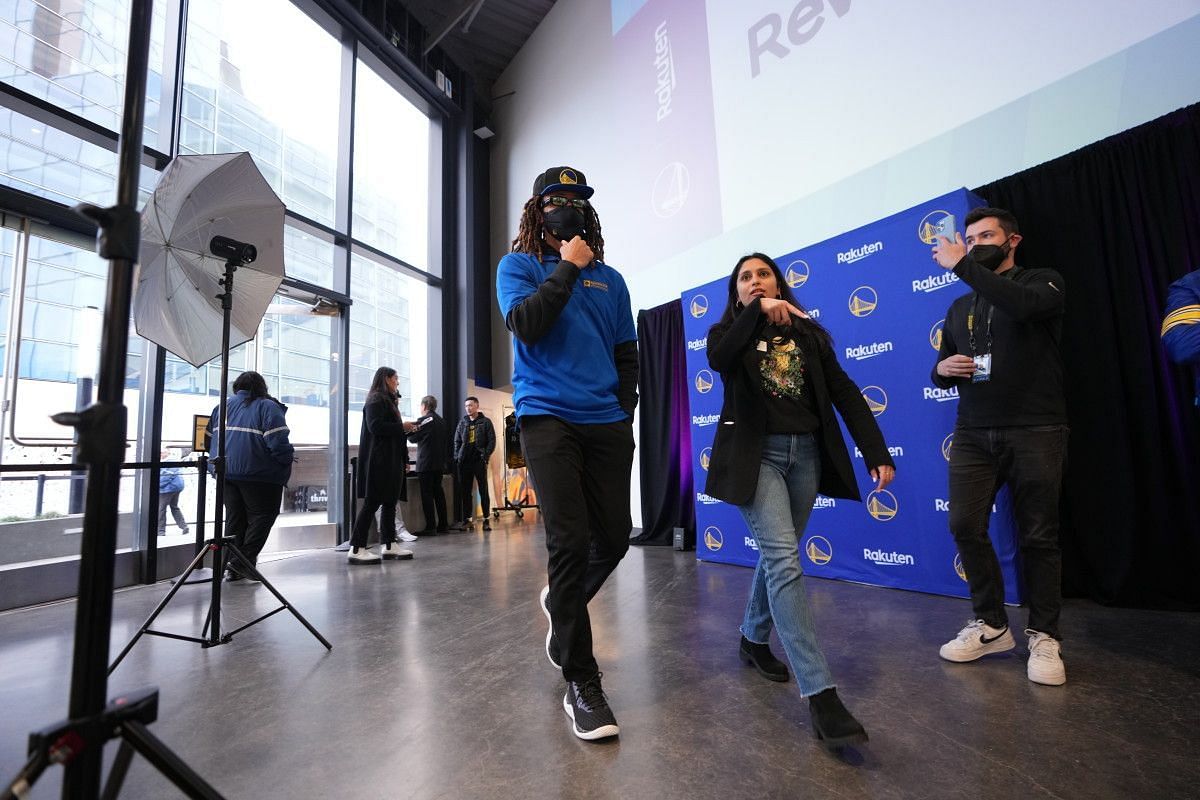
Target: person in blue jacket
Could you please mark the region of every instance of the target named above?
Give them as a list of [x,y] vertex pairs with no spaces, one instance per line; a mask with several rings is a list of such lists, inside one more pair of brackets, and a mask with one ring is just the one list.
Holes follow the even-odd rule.
[[1167,298],[1167,307],[1161,330],[1161,340],[1169,358],[1177,363],[1190,365],[1196,369],[1195,404],[1200,407],[1200,269],[1189,273],[1169,286]]
[[[181,468],[164,466],[160,469],[159,480],[158,535],[163,537],[166,533],[166,516],[169,509],[175,522],[182,534],[186,535],[189,530],[186,518],[179,506],[179,497],[185,486]],[[169,449],[163,448],[160,453],[160,461],[169,458],[171,454]]]
[[522,214],[518,235],[498,265],[497,296],[505,322],[514,335],[514,404],[520,424],[522,446],[538,496],[548,552],[548,582],[538,601],[550,624],[546,639],[546,655],[568,682],[563,706],[579,739],[592,740],[618,735],[618,726],[601,686],[587,606],[628,550],[631,529],[630,484],[634,450],[632,419],[637,402],[638,350],[628,290],[620,273],[604,261],[604,243],[597,214],[589,201],[594,192],[581,172],[570,167],[553,167],[537,177]]
[[[226,515],[225,535],[234,537],[236,547],[252,563],[256,563],[280,510],[283,490],[290,478],[294,454],[285,417],[287,407],[270,395],[264,378],[258,372],[248,371],[238,375],[233,384],[234,395],[226,403],[226,450],[224,500]],[[220,455],[218,431],[220,406],[211,415],[205,437],[214,458]],[[226,572],[226,580],[238,580],[247,577],[231,567]]]

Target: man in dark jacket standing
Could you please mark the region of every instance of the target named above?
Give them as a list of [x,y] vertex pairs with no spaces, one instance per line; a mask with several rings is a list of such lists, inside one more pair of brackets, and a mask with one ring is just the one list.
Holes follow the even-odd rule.
[[472,480],[478,483],[483,519],[483,531],[490,531],[490,502],[487,477],[488,461],[497,444],[493,423],[479,411],[479,403],[476,397],[470,396],[464,403],[466,414],[459,422],[454,435],[454,460],[457,466],[460,505],[458,521],[452,527],[459,530],[464,529],[471,519],[473,514],[472,491]]
[[1059,616],[1061,604],[1061,553],[1059,541],[1059,502],[1068,435],[1060,341],[1065,298],[1062,275],[1051,269],[1025,269],[1015,266],[1015,251],[1021,240],[1016,218],[1006,210],[986,207],[972,210],[966,217],[966,238],[956,234],[954,243],[940,236],[931,253],[934,259],[976,291],[955,300],[946,314],[938,360],[931,377],[939,388],[958,390],[959,400],[949,467],[950,528],[957,544],[971,594],[974,618],[939,653],[946,661],[969,662],[987,654],[1010,650],[1016,645],[1008,626],[1001,568],[988,534],[988,519],[997,490],[1006,483],[1011,488],[1028,602],[1028,679],[1042,685],[1062,685],[1066,680],[1059,644]]
[[414,423],[406,423],[409,441],[418,444],[416,471],[420,487],[422,509],[426,527],[417,535],[432,535],[448,530],[446,499],[442,485],[442,477],[445,472],[449,441],[446,423],[436,412],[437,400],[432,396],[425,396],[421,401],[421,415]]

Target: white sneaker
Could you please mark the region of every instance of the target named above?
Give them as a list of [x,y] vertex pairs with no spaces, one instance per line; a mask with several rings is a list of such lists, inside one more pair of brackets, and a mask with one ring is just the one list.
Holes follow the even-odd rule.
[[938,652],[943,659],[954,662],[969,662],[988,654],[1002,652],[1015,648],[1015,643],[1009,628],[994,628],[979,620],[972,620],[960,631],[956,637],[943,645]]
[[1025,633],[1028,637],[1029,659],[1027,665],[1027,673],[1029,680],[1035,683],[1054,686],[1062,685],[1066,683],[1065,667],[1061,658],[1061,647],[1059,642],[1047,634],[1026,628]]
[[347,560],[350,565],[362,565],[377,564],[381,563],[381,557],[373,553],[367,548],[351,547]]
[[418,540],[418,537],[405,529],[401,531],[397,534],[397,538],[401,541],[406,542],[414,542]]
[[384,544],[381,550],[382,559],[387,560],[392,560],[413,559],[413,553],[411,550],[403,549],[395,542]]

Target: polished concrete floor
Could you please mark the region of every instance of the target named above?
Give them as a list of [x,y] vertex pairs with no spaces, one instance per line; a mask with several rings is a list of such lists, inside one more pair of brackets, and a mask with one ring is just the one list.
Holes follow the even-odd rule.
[[[634,548],[591,606],[604,683],[623,730],[619,740],[596,744],[575,739],[560,705],[564,684],[543,656],[544,621],[535,601],[545,576],[543,534],[533,513],[521,523],[506,515],[493,533],[455,534],[419,541],[415,560],[348,569],[344,554],[317,550],[265,563],[263,572],[335,645],[329,653],[286,611],[237,635],[230,644],[206,650],[184,642],[145,636],[112,676],[109,693],[154,684],[162,690],[156,734],[229,798],[930,798],[1179,798],[1200,796],[1200,616],[1112,609],[1072,600],[1063,613],[1069,683],[1062,688],[1036,687],[1025,678],[1024,649],[965,666],[941,662],[935,651],[970,614],[966,601],[818,580],[807,582],[823,642],[843,697],[870,731],[871,743],[835,758],[812,740],[807,707],[792,684],[770,684],[737,660],[738,622],[752,572],[744,568],[704,564],[667,548]],[[27,732],[65,716],[69,681],[73,602],[0,614],[0,779],[7,780],[23,762]],[[164,584],[118,592],[112,638],[114,656],[167,590]],[[207,587],[186,587],[162,616],[158,629],[195,633],[206,614]],[[226,594],[224,625],[229,628],[275,605],[263,586],[233,585]],[[139,757],[129,775],[124,798],[180,796]],[[34,798],[58,797],[61,770],[54,767],[34,790]]]

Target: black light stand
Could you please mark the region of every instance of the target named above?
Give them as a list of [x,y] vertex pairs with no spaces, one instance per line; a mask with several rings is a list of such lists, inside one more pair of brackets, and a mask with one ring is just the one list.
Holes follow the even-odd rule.
[[[30,761],[1,797],[25,796],[31,783],[51,764],[64,764],[63,798],[99,798],[105,742],[119,736],[123,741],[104,797],[115,797],[131,757],[130,746],[137,749],[191,798],[221,798],[220,794],[143,727],[156,717],[157,689],[139,691],[133,704],[120,701],[107,707],[107,664],[111,629],[121,466],[124,459],[127,411],[123,403],[133,272],[138,255],[140,221],[136,205],[144,120],[143,114],[153,0],[132,0],[123,112],[118,144],[117,204],[107,209],[84,204],[75,209],[98,224],[98,254],[110,262],[101,339],[97,402],[84,410],[53,415],[56,422],[77,428],[79,461],[88,465],[68,719],[30,735]],[[132,707],[137,713],[123,713]]]
[[[234,276],[237,268],[253,261],[257,255],[255,247],[217,235],[211,240],[210,249],[214,254],[227,259],[221,285],[224,291],[220,296],[223,312],[220,399],[217,413],[218,427],[216,454],[211,460],[216,472],[214,536],[206,541],[186,570],[176,579],[173,587],[140,627],[138,631],[108,668],[108,674],[112,673],[141,637],[146,634],[198,643],[205,648],[228,643],[234,635],[286,609],[329,651],[333,647],[283,596],[257,569],[255,565],[237,548],[233,537],[223,536],[226,463],[226,419],[228,415],[228,364]],[[212,553],[211,601],[201,637],[189,636],[153,630],[150,626],[199,567],[208,551]],[[244,576],[250,576],[262,583],[282,605],[232,631],[221,633],[221,610],[222,578],[227,561],[226,550],[232,560],[231,569]]]

